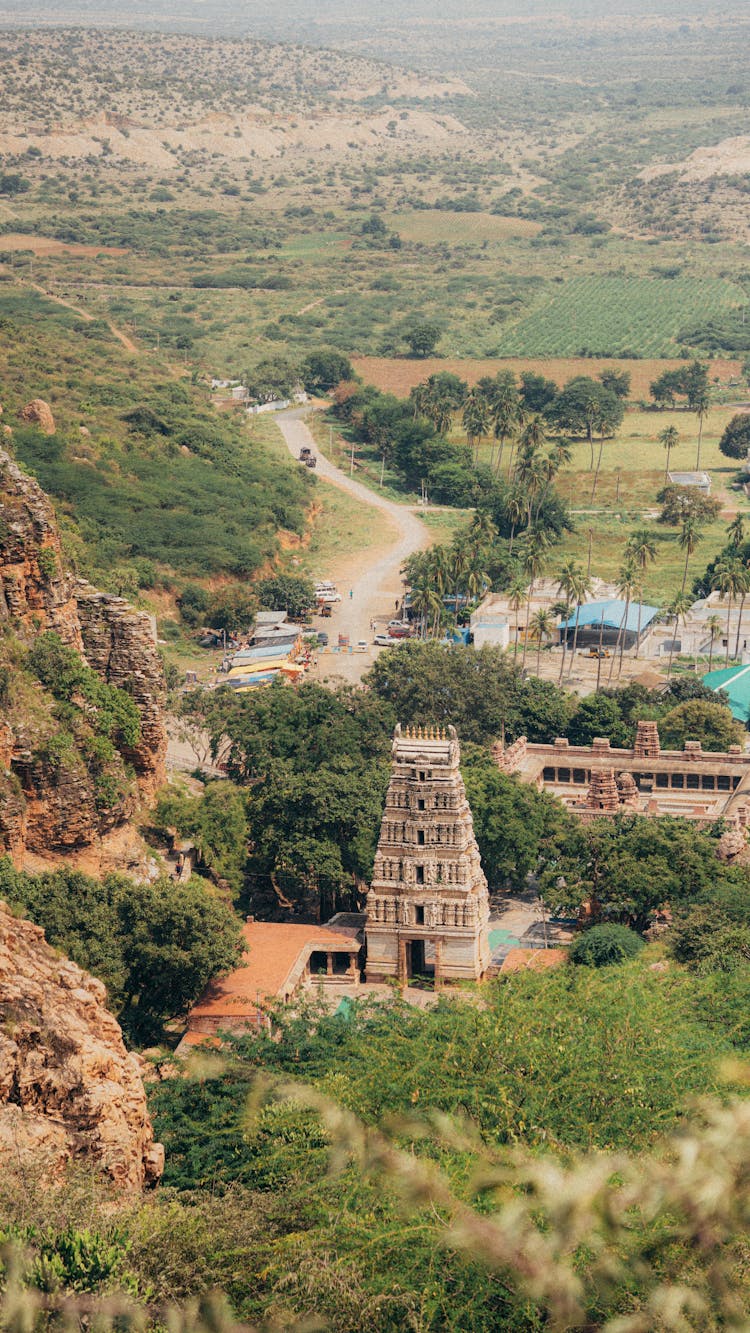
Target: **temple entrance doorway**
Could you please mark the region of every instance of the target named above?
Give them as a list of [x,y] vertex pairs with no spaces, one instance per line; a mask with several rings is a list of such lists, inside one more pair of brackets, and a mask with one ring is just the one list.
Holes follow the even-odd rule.
[[407,978],[416,980],[421,979],[433,981],[435,974],[435,946],[434,941],[416,939],[406,942],[406,956]]

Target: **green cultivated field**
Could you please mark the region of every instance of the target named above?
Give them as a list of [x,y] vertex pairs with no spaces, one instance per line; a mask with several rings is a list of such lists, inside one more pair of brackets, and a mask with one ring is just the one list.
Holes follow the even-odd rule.
[[550,300],[549,288],[537,308],[500,336],[498,347],[501,356],[571,356],[586,350],[597,355],[620,355],[630,350],[647,357],[673,357],[678,350],[676,334],[688,324],[734,309],[744,300],[742,290],[734,283],[720,279],[682,277],[667,279],[592,275],[568,280]]

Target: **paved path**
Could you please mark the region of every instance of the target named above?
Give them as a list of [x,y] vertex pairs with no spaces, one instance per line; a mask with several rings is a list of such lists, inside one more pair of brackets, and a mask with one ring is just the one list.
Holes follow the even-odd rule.
[[[400,571],[407,556],[414,551],[428,546],[433,538],[425,524],[411,509],[388,500],[351,478],[325,458],[305,422],[306,408],[277,415],[276,419],[292,456],[297,460],[302,446],[312,447],[318,458],[316,476],[342,489],[363,504],[381,512],[397,532],[396,538],[363,573],[358,572],[348,587],[339,581],[342,602],[331,620],[319,622],[330,632],[332,644],[337,633],[349,634],[351,644],[363,639],[372,644],[371,621],[376,620],[383,624],[393,616],[396,602],[404,595]],[[332,654],[326,661],[327,670],[354,679],[358,678],[378,651],[395,651],[386,648],[353,655],[345,664],[342,656]]]

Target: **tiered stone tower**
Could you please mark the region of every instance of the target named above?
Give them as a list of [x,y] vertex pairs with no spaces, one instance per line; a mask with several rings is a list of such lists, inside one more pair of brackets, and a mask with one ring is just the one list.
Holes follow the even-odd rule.
[[393,765],[367,906],[367,981],[396,978],[405,983],[410,976],[434,973],[436,987],[446,980],[480,980],[491,962],[488,936],[489,900],[473,828],[472,818],[459,768],[460,749],[454,726],[446,730],[402,728],[396,725],[392,749]]

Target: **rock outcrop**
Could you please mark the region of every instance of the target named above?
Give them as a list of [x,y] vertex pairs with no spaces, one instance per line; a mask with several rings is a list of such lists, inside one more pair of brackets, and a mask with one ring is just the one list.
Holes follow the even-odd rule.
[[35,481],[22,471],[4,450],[0,449],[0,621],[9,619],[25,633],[31,635],[43,630],[53,630],[68,644],[82,651],[83,647],[75,597],[75,580],[64,569],[56,517],[50,501]]
[[70,1161],[80,1159],[99,1167],[120,1189],[134,1191],[158,1182],[163,1166],[163,1149],[154,1139],[137,1058],[125,1050],[119,1025],[105,1006],[105,986],[48,947],[41,929],[27,921],[14,918],[4,903],[0,903],[0,1162],[6,1170],[35,1159],[54,1176]]
[[34,399],[20,411],[19,416],[24,423],[34,425],[44,434],[51,435],[55,433],[56,425],[51,409],[43,399]]
[[151,620],[118,597],[107,595],[74,578],[65,570],[54,509],[39,486],[0,448],[0,621],[27,645],[42,631],[55,631],[66,644],[75,649],[103,680],[128,692],[138,708],[141,735],[137,743],[108,760],[106,773],[98,772],[96,754],[60,746],[54,712],[42,692],[24,707],[8,710],[0,726],[0,851],[21,857],[25,849],[41,854],[84,848],[129,819],[135,808],[137,791],[128,770],[133,770],[142,796],[148,797],[165,781],[166,731],[164,712],[166,685]]
[[155,633],[149,616],[136,610],[124,599],[104,594],[84,583],[78,582],[77,605],[85,656],[90,666],[108,683],[126,690],[136,703],[140,716],[141,738],[136,746],[122,754],[134,767],[143,793],[149,795],[166,781],[165,761],[167,740],[165,714],[166,686],[163,668],[156,648]]

